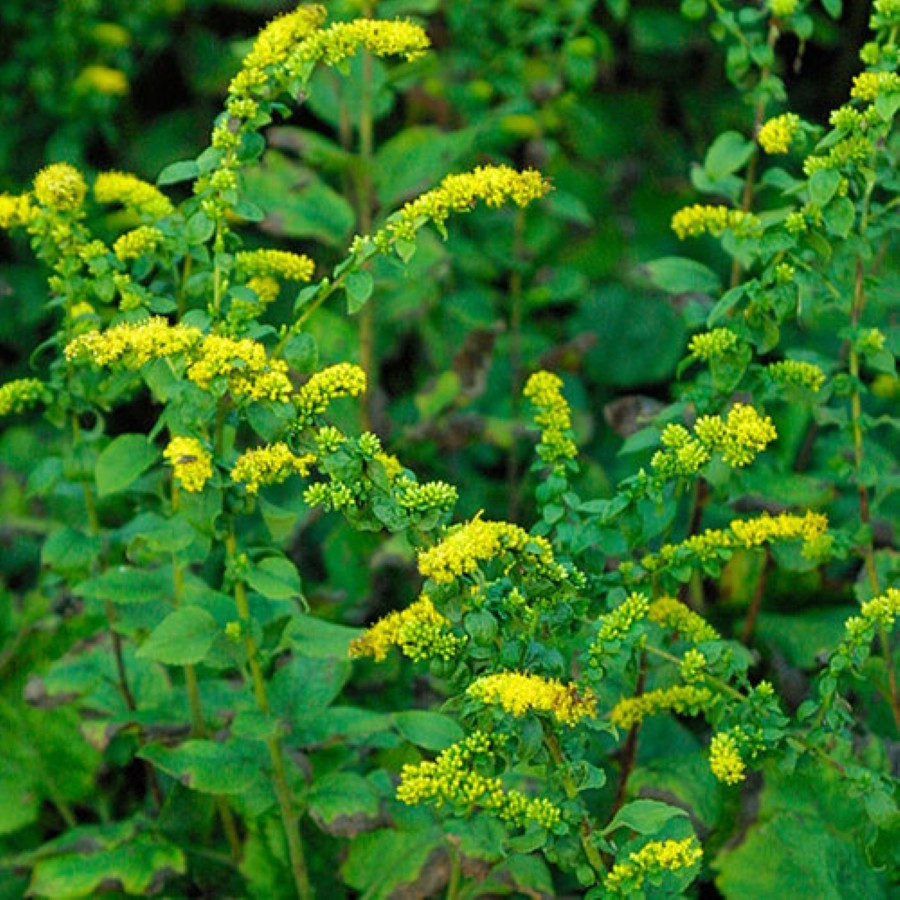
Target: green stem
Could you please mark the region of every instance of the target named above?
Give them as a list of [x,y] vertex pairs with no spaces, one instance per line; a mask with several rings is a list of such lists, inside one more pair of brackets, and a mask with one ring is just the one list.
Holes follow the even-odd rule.
[[[268,737],[266,743],[272,766],[272,784],[278,803],[290,857],[292,874],[298,897],[302,900],[310,900],[314,895],[309,879],[299,827],[298,819],[288,783],[281,744],[277,737]],[[236,579],[234,586],[234,598],[240,622],[251,678],[253,693],[259,710],[267,716],[270,712],[265,680],[259,660],[259,651],[252,632],[252,623],[246,586],[242,580]],[[237,551],[236,537],[232,521],[226,537],[226,551],[229,558],[235,558]]]
[[461,885],[462,875],[460,855],[458,848],[451,844],[448,849],[450,866],[448,885],[446,896],[446,900],[457,900]]
[[[523,291],[523,281],[521,269],[521,260],[523,253],[524,209],[517,210],[514,226],[512,256],[512,268],[509,280],[509,305],[511,392],[511,414],[514,421],[518,421],[521,404],[521,392],[523,376],[522,355]],[[517,449],[517,441],[513,439],[507,459],[507,474],[508,516],[509,520],[515,522],[518,516],[519,494],[518,476],[519,464]]]

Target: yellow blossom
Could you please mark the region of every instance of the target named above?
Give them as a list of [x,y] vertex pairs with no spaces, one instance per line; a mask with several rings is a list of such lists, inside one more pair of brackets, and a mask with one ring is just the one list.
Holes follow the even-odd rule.
[[439,481],[420,483],[407,476],[394,477],[393,484],[393,494],[398,504],[404,509],[413,511],[422,512],[433,509],[440,509],[447,510],[453,507],[458,499],[458,492],[455,487],[445,482]]
[[87,185],[81,173],[73,166],[67,163],[55,163],[46,167],[39,172],[34,181],[34,196],[42,206],[68,212],[80,209],[87,191]]
[[65,350],[66,358],[73,361],[86,359],[99,366],[108,366],[120,364],[129,369],[138,369],[150,361],[190,351],[201,341],[202,335],[199,329],[179,324],[172,326],[163,317],[152,317],[140,323],[124,323],[113,327],[104,332],[92,331],[78,337],[69,343]]
[[900,613],[900,588],[889,587],[885,593],[862,603],[860,610],[860,615],[851,617],[845,622],[845,636],[840,649],[851,654],[857,647],[870,643],[876,630],[881,629],[888,631],[893,628],[895,622]]
[[277,299],[280,291],[280,287],[276,279],[268,276],[256,276],[251,278],[246,282],[246,286],[255,292],[260,303],[267,305],[273,302]]
[[163,218],[175,211],[172,202],[156,187],[131,174],[114,171],[98,174],[93,187],[94,198],[100,203],[109,204],[118,203],[139,214],[155,219]]
[[775,381],[780,383],[805,387],[814,392],[818,392],[824,383],[826,376],[822,369],[814,364],[797,360],[783,360],[766,366],[767,374]]
[[657,625],[677,631],[682,638],[696,643],[719,639],[719,634],[708,622],[682,602],[672,597],[661,597],[651,603],[648,613],[648,618]]
[[252,251],[243,251],[236,254],[235,261],[237,271],[240,277],[245,278],[253,276],[276,276],[293,281],[309,281],[314,271],[314,261],[307,256],[286,251],[271,249],[263,249]]
[[497,207],[510,202],[522,207],[545,195],[551,186],[537,171],[530,169],[519,172],[507,166],[481,166],[468,173],[446,176],[438,187],[421,195],[408,203],[388,220],[388,224],[370,239],[379,250],[385,251],[398,241],[411,241],[420,227],[429,221],[442,228],[450,214],[470,211],[480,198],[490,207]]
[[112,96],[126,96],[129,91],[129,83],[126,74],[121,70],[102,65],[90,65],[82,69],[75,81],[75,87],[83,92],[93,91],[97,93]]
[[20,413],[42,401],[47,397],[46,389],[41,381],[31,378],[24,378],[11,381],[0,386],[0,417],[14,413]]
[[482,676],[471,683],[466,692],[470,696],[486,704],[496,704],[514,716],[521,717],[531,711],[549,713],[560,723],[571,726],[586,718],[596,716],[596,697],[590,688],[579,690],[574,684],[567,685],[558,680],[522,672],[505,672]]
[[688,348],[693,356],[704,361],[720,358],[728,353],[738,345],[738,336],[728,328],[717,328],[710,331],[696,334],[691,338]]
[[288,374],[288,366],[283,360],[269,359],[263,344],[248,338],[234,339],[219,335],[206,335],[195,351],[193,361],[187,370],[188,378],[202,388],[208,389],[216,377],[227,377],[229,391],[234,395],[258,401],[287,402],[293,389]]
[[522,393],[538,409],[533,421],[541,429],[541,443],[537,452],[545,463],[554,463],[560,460],[574,458],[577,454],[577,449],[571,437],[571,417],[569,407],[562,393],[563,382],[557,375],[546,371],[540,371],[530,375]]
[[605,645],[625,639],[636,625],[646,617],[650,606],[649,601],[645,595],[638,593],[632,593],[626,600],[617,607],[600,618],[600,626],[590,651],[593,663],[598,663],[607,649]]
[[336,22],[324,29],[315,31],[301,42],[291,54],[291,65],[295,67],[303,63],[308,64],[322,60],[329,65],[339,65],[355,53],[358,49],[363,48],[378,56],[401,56],[410,61],[420,58],[431,45],[423,28],[408,21],[392,20],[357,19],[349,22]]
[[708,234],[719,237],[725,230],[731,230],[741,237],[758,231],[761,227],[759,219],[752,213],[719,205],[710,205],[696,204],[679,210],[673,217],[671,226],[676,235],[681,239]]
[[304,477],[308,476],[310,467],[316,460],[315,455],[308,453],[301,456],[295,455],[283,441],[247,451],[236,460],[231,475],[233,482],[245,484],[249,494],[257,494],[261,485],[281,483],[294,473]]
[[367,629],[365,633],[351,642],[349,651],[351,657],[373,657],[376,662],[384,661],[391,647],[397,647],[405,655],[415,661],[437,658],[449,660],[455,657],[464,643],[464,639],[453,634],[450,630],[450,621],[436,610],[429,596],[423,593],[417,600],[404,610],[391,612]]
[[476,732],[444,750],[435,760],[404,765],[396,793],[397,799],[408,805],[427,802],[439,807],[448,806],[454,811],[464,815],[477,808],[483,809],[516,826],[525,827],[534,823],[550,829],[562,819],[560,809],[546,798],[530,798],[518,791],[505,789],[499,777],[483,775],[474,768],[477,759],[494,761],[491,738],[482,732]]
[[775,117],[765,122],[759,130],[758,139],[760,145],[767,154],[785,154],[789,152],[791,143],[801,124],[799,116],[793,113],[787,113]]
[[181,436],[173,436],[163,453],[164,458],[174,467],[174,477],[185,490],[193,493],[202,491],[204,486],[212,476],[212,456],[197,439]]
[[694,837],[679,840],[650,841],[637,851],[630,853],[625,861],[616,863],[605,879],[603,884],[605,895],[629,897],[643,895],[642,887],[645,881],[650,880],[652,884],[665,872],[692,867],[702,860],[702,850]]
[[714,776],[720,781],[729,785],[734,785],[744,780],[746,767],[740,753],[740,749],[734,735],[730,732],[719,732],[714,735],[710,744],[710,767]]
[[33,211],[28,195],[10,195],[6,193],[0,193],[0,229],[6,230],[26,225],[31,219]]
[[653,690],[638,696],[621,699],[610,712],[610,719],[613,724],[623,729],[629,729],[648,716],[671,710],[682,715],[697,715],[704,711],[714,699],[713,695],[707,688],[690,685],[676,685],[671,687]]
[[738,544],[749,548],[781,540],[789,540],[800,538],[805,542],[814,541],[826,532],[827,526],[827,516],[809,511],[803,516],[787,513],[772,516],[767,513],[753,519],[732,521],[730,529]]
[[152,226],[140,226],[120,236],[113,244],[113,252],[119,260],[124,262],[154,251],[163,241],[163,233],[158,229]]
[[795,12],[797,5],[797,0],[769,0],[769,9],[773,16],[784,18],[791,15]]
[[892,93],[900,91],[900,74],[892,71],[881,71],[877,72],[863,72],[854,77],[851,93],[851,97],[867,101],[874,101],[881,93]]
[[366,374],[360,367],[349,363],[341,363],[326,368],[310,377],[306,384],[302,386],[294,399],[297,405],[299,418],[304,421],[310,421],[314,416],[323,414],[333,399],[349,396],[358,396],[366,390]]
[[561,578],[566,574],[554,560],[551,546],[545,538],[531,535],[518,526],[505,522],[494,522],[475,518],[469,522],[455,527],[438,544],[418,555],[418,567],[421,574],[439,583],[450,583],[457,577],[475,572],[483,562],[508,554],[522,555],[524,562],[534,564],[552,577]]

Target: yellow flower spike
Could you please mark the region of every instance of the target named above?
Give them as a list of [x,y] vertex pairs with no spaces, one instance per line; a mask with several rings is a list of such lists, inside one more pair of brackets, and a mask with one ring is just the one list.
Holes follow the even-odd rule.
[[785,360],[770,364],[766,368],[766,372],[774,381],[787,385],[794,385],[805,387],[814,392],[819,392],[826,379],[826,375],[820,367],[811,363],[795,360]]
[[570,409],[562,393],[563,382],[557,375],[546,371],[539,371],[530,376],[523,390],[523,394],[537,410],[534,421],[541,431],[541,443],[538,451],[542,459],[549,464],[560,460],[574,458],[577,454],[576,445],[569,435],[571,431],[571,416]]
[[688,348],[693,356],[703,361],[707,361],[721,358],[734,349],[738,344],[738,336],[728,328],[717,328],[710,331],[696,334],[691,338]]
[[324,29],[316,31],[300,43],[291,55],[290,67],[321,61],[333,66],[339,65],[354,54],[358,49],[363,48],[378,56],[401,56],[410,62],[422,56],[430,46],[430,41],[423,28],[408,21],[392,20],[358,19],[350,22],[336,22]]
[[172,326],[163,317],[152,317],[140,323],[124,323],[113,327],[104,332],[92,331],[78,337],[69,343],[65,350],[66,358],[71,361],[85,360],[99,366],[110,366],[119,364],[128,369],[138,369],[150,361],[191,351],[203,338],[199,329],[179,324]]
[[[452,529],[444,539],[427,551],[419,552],[418,567],[421,574],[439,583],[450,583],[457,577],[475,572],[482,563],[507,553],[522,554],[552,577],[561,578],[566,574],[554,560],[551,546],[545,538],[530,535],[523,529],[510,523],[486,521],[476,518]],[[537,548],[532,552],[525,550],[530,543]]]
[[390,613],[368,628],[362,636],[353,640],[350,645],[349,655],[356,658],[371,657],[377,662],[383,661],[392,647],[397,647],[405,655],[415,661],[437,658],[447,660],[455,658],[465,640],[451,633],[449,620],[437,611],[428,595],[423,594],[405,610]]
[[224,376],[228,379],[229,390],[236,396],[259,401],[288,402],[292,389],[287,364],[280,360],[270,360],[263,344],[248,338],[238,340],[219,335],[206,335],[196,349],[194,361],[187,370],[188,378],[202,388],[207,389],[215,377]]
[[470,696],[488,705],[497,705],[518,718],[532,711],[551,714],[561,724],[573,726],[583,719],[595,717],[597,709],[596,697],[590,687],[580,690],[574,685],[567,685],[558,680],[521,672],[505,672],[480,677],[470,684],[466,692]]
[[236,253],[235,262],[238,275],[243,278],[259,276],[279,277],[286,280],[297,281],[307,281],[312,277],[315,266],[314,261],[305,255],[272,249],[263,249],[252,251],[244,251]]
[[900,91],[900,73],[889,71],[882,71],[878,72],[863,72],[854,77],[851,93],[851,97],[865,101],[874,101],[881,93],[892,93]]
[[113,244],[113,252],[118,259],[123,262],[137,258],[145,254],[150,253],[157,249],[164,239],[163,233],[158,229],[152,226],[141,226],[120,236]]
[[751,213],[719,205],[696,204],[679,210],[673,217],[671,226],[676,235],[680,239],[708,234],[719,237],[727,230],[733,230],[739,237],[751,234],[761,229],[760,220]]
[[202,491],[206,483],[212,476],[212,456],[197,439],[181,436],[175,436],[170,441],[163,453],[164,458],[173,466],[175,478],[186,491],[194,493]]
[[770,155],[789,153],[791,143],[800,128],[801,122],[800,117],[793,113],[786,113],[770,119],[763,124],[758,133],[758,141],[763,150]]
[[675,871],[696,865],[702,858],[702,850],[695,837],[689,837],[682,840],[650,841],[637,851],[630,853],[625,861],[616,863],[605,879],[603,886],[606,894],[612,897],[622,896],[627,897],[643,895],[642,887],[645,881],[652,880],[667,871]]
[[551,187],[539,172],[530,169],[519,172],[508,166],[496,166],[481,166],[468,173],[446,176],[438,187],[409,202],[389,220],[388,224],[369,239],[383,253],[398,241],[411,241],[420,227],[429,221],[442,228],[450,214],[470,211],[480,198],[490,207],[497,207],[511,202],[521,208],[544,196]]
[[87,192],[87,185],[81,173],[73,166],[67,163],[55,163],[46,167],[39,172],[34,181],[34,195],[38,202],[45,207],[67,212],[75,211],[81,208]]
[[746,766],[741,756],[737,740],[731,732],[719,732],[713,736],[710,745],[709,761],[711,770],[716,779],[728,785],[738,784],[746,778]]
[[153,219],[159,219],[171,214],[175,210],[172,202],[156,187],[131,174],[114,171],[98,174],[93,187],[94,198],[101,204],[120,204],[130,210]]
[[43,383],[37,379],[29,378],[12,380],[0,386],[0,416],[20,413],[32,407],[47,397],[46,389]]
[[246,286],[255,292],[260,303],[267,306],[276,300],[280,292],[280,286],[276,279],[268,276],[256,276],[251,278],[246,282]]
[[745,547],[754,547],[780,540],[788,540],[800,538],[805,542],[813,541],[823,535],[827,528],[827,516],[809,511],[803,516],[787,513],[772,516],[766,513],[754,519],[732,521],[729,527],[737,542]]
[[623,698],[615,705],[610,714],[610,721],[618,727],[627,730],[643,721],[646,717],[664,712],[671,711],[684,715],[697,715],[704,711],[714,700],[714,696],[707,688],[690,685],[677,685],[667,688],[657,689],[635,697]]
[[604,644],[622,640],[630,633],[633,627],[647,616],[650,606],[649,600],[641,593],[632,593],[622,604],[600,618],[600,626],[590,653],[595,657],[602,655]]
[[33,209],[28,195],[11,195],[3,192],[0,196],[0,229],[7,230],[26,225],[32,219]]
[[233,481],[245,485],[248,493],[254,495],[258,493],[260,486],[284,482],[292,474],[298,474],[302,477],[308,476],[310,467],[316,460],[315,455],[310,453],[299,456],[295,455],[284,442],[277,443],[247,451],[236,460],[231,475]]
[[678,632],[681,637],[695,643],[719,639],[719,634],[708,622],[682,602],[672,597],[663,597],[651,602],[647,617],[653,622],[661,627],[671,629]]
[[333,399],[349,396],[358,396],[366,390],[366,374],[360,367],[349,363],[340,363],[325,369],[311,376],[305,385],[299,390],[294,399],[298,409],[298,416],[302,421],[307,422],[317,415],[323,414]]

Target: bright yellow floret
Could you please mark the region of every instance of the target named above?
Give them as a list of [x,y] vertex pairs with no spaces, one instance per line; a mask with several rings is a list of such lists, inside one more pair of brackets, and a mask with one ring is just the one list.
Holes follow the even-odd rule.
[[311,376],[305,385],[299,390],[294,399],[298,410],[298,417],[303,421],[310,421],[314,416],[324,414],[332,400],[342,397],[361,395],[366,389],[366,374],[360,367],[349,363],[341,363],[329,367]]
[[202,491],[206,483],[212,476],[212,456],[197,439],[181,436],[175,436],[170,441],[163,453],[164,458],[174,467],[174,477],[185,490],[193,493]]
[[583,719],[596,716],[596,695],[588,688],[580,689],[573,685],[567,685],[559,680],[522,672],[503,672],[480,677],[470,684],[466,692],[470,696],[486,704],[495,704],[518,718],[532,711],[551,714],[558,722],[572,727]]
[[179,324],[172,326],[163,317],[152,317],[140,323],[124,323],[113,327],[104,332],[92,331],[76,338],[64,349],[68,360],[87,360],[99,366],[109,366],[120,364],[129,369],[138,369],[152,360],[172,356],[190,351],[202,340],[202,334],[199,329]]
[[732,785],[739,783],[745,779],[746,766],[740,754],[740,749],[734,735],[729,732],[719,732],[711,739],[709,761],[712,772],[717,779],[725,784]]
[[45,399],[47,395],[46,389],[43,383],[37,379],[28,378],[14,380],[0,386],[0,416],[23,412]]
[[34,196],[42,206],[63,211],[74,211],[81,208],[87,191],[87,185],[81,173],[73,166],[67,163],[55,163],[46,167],[39,172],[34,181]]
[[629,729],[648,716],[670,711],[685,715],[699,715],[710,705],[714,698],[713,694],[706,688],[692,685],[676,685],[668,688],[657,689],[638,696],[621,699],[610,712],[610,719],[613,724],[623,729]]
[[118,203],[135,212],[153,219],[163,218],[175,211],[172,202],[156,187],[131,174],[112,171],[99,174],[93,188],[94,197],[99,203],[110,204]]
[[552,464],[560,460],[574,458],[577,454],[577,448],[571,437],[571,415],[569,407],[562,393],[563,382],[557,375],[546,371],[539,371],[530,376],[523,390],[523,395],[530,400],[537,411],[534,417],[534,422],[541,431],[541,441],[538,452],[543,461]]
[[650,620],[661,627],[677,631],[682,638],[696,643],[719,639],[719,634],[708,622],[680,601],[672,597],[662,597],[652,602],[647,616]]
[[665,871],[675,871],[695,866],[702,858],[702,850],[693,836],[682,840],[651,841],[637,851],[630,853],[625,861],[617,862],[606,878],[603,885],[605,894],[611,897],[634,897],[643,895],[642,887],[647,880],[656,881]]
[[305,255],[272,249],[253,250],[236,253],[235,262],[238,274],[243,278],[258,276],[278,277],[292,281],[307,281],[312,277],[315,266],[314,261]]
[[761,226],[759,219],[752,213],[719,205],[696,204],[679,210],[673,217],[671,227],[679,239],[709,234],[719,237],[725,230],[731,230],[740,236],[749,235],[759,230]]
[[299,456],[293,453],[284,442],[278,442],[273,444],[247,451],[236,460],[231,473],[232,481],[245,484],[248,494],[257,494],[261,485],[282,483],[293,473],[305,478],[309,473],[310,467],[316,460],[315,455],[309,453]]
[[791,143],[801,124],[799,116],[793,113],[787,113],[770,119],[761,126],[758,136],[759,144],[766,153],[771,155],[778,154],[785,154],[789,152]]

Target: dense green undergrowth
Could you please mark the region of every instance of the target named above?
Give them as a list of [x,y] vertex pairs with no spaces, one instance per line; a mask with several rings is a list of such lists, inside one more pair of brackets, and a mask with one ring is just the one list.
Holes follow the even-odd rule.
[[[93,3],[70,34],[67,3],[45,41],[65,47],[43,78],[58,89],[30,123],[52,159],[20,190],[12,158],[0,218],[6,236],[10,375],[0,386],[3,563],[0,567],[0,712],[6,759],[0,774],[0,897],[121,895],[290,897],[667,896],[891,897],[897,875],[896,745],[900,708],[892,643],[900,603],[895,546],[897,134],[897,2],[875,0],[860,57],[818,114],[793,111],[784,73],[851,25],[839,2],[684,0],[679,14],[651,5],[392,2],[299,6],[241,45],[205,150],[191,150],[182,118],[172,128],[189,159],[150,141],[158,157],[128,147],[129,122],[111,125],[142,65],[130,42],[158,22],[198,14],[211,4],[156,3],[121,23]],[[16,25],[32,37],[0,71],[18,85],[42,50],[24,6]],[[658,78],[666,63],[699,79],[683,89]],[[95,171],[96,128],[112,163]],[[713,84],[709,117],[697,104]],[[802,69],[789,93],[805,96]]]

